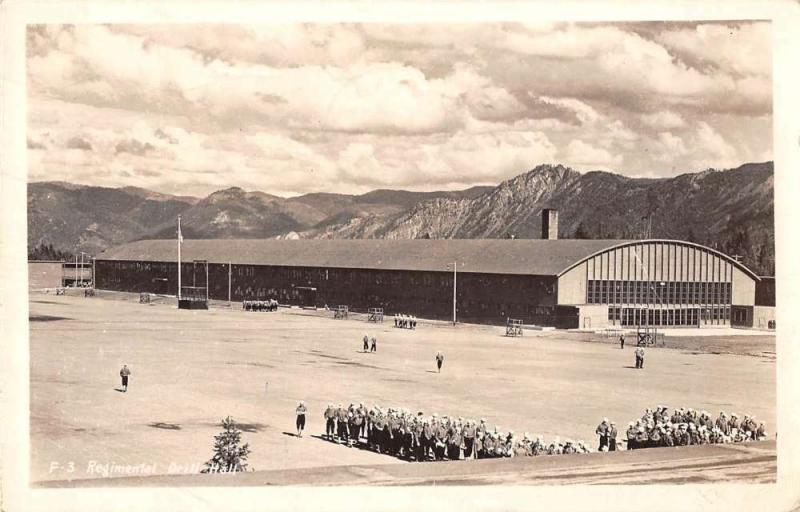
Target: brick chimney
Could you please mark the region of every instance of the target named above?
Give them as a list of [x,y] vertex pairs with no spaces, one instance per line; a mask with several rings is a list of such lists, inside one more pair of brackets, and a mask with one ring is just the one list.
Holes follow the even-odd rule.
[[553,240],[558,240],[558,210],[547,208],[542,210],[542,239]]

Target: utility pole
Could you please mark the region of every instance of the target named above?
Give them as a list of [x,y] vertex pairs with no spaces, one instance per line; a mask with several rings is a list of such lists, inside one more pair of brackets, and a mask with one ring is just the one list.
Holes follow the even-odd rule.
[[453,324],[455,327],[457,320],[457,261],[454,261],[454,270],[453,293]]
[[182,242],[181,227],[181,217],[182,216],[178,215],[178,228],[177,265],[177,282],[178,284],[177,297],[180,302],[181,299],[181,246]]

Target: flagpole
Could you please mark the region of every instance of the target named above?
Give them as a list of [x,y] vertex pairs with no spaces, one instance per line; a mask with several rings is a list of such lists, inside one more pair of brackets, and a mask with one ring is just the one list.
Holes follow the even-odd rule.
[[180,302],[181,296],[181,244],[182,240],[181,229],[181,217],[182,216],[178,215],[178,242],[177,247],[178,253],[177,260],[178,282],[177,298]]

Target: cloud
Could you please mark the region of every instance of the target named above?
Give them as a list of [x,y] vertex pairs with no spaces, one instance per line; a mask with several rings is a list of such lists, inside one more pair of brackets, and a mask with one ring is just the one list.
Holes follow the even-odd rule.
[[611,169],[631,175],[668,175],[705,166],[735,165],[771,154],[771,70],[764,55],[771,55],[769,23],[737,23],[537,24],[499,23],[429,24],[111,25],[37,25],[28,27],[28,62],[30,177],[81,181],[109,185],[131,184],[175,192],[207,193],[232,184],[287,195],[317,190],[363,191],[371,187],[443,188],[498,182],[544,162],[562,162],[583,169]]
[[704,157],[697,159],[700,161],[705,161],[709,162],[708,167],[724,168],[733,166],[737,164],[737,150],[730,144],[716,131],[707,122],[699,122],[696,129],[697,145],[704,149]]
[[148,142],[143,143],[135,139],[120,141],[115,147],[116,153],[129,153],[133,155],[144,156],[148,151],[152,151],[156,148]]
[[66,149],[76,149],[86,151],[93,151],[93,146],[86,139],[76,136],[69,139],[66,144]]
[[578,169],[587,170],[609,170],[614,168],[622,163],[623,159],[622,155],[613,155],[605,149],[596,147],[581,140],[574,140],[566,147],[566,160],[568,164]]
[[158,138],[166,141],[171,144],[177,144],[177,139],[171,136],[164,131],[160,128],[159,128],[154,131],[154,136]]
[[36,150],[37,149],[47,149],[47,148],[43,143],[33,140],[29,137],[27,139],[27,148]]
[[643,122],[653,128],[660,129],[670,129],[681,128],[686,125],[685,121],[676,113],[669,111],[660,111],[650,114],[645,114],[641,116]]
[[752,75],[771,76],[772,70],[770,22],[749,22],[751,23],[699,24],[692,28],[661,31],[654,39],[685,59],[690,59],[703,66],[711,66],[723,71],[745,76]]
[[660,158],[667,161],[671,160],[676,155],[684,155],[688,152],[682,138],[676,136],[669,132],[662,132],[658,134],[658,141],[663,147],[663,151]]

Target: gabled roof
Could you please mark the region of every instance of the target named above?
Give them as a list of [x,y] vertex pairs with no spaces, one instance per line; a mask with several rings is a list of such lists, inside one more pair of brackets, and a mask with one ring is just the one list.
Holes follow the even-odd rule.
[[[396,240],[392,239],[324,240],[231,239],[187,240],[182,244],[182,261],[207,260],[212,263],[226,263],[255,265],[427,271],[445,271],[452,270],[452,263],[457,260],[459,272],[522,275],[557,275],[572,265],[593,254],[627,242],[623,240],[577,240],[573,239],[547,240],[474,239],[466,240]],[[177,242],[173,240],[145,240],[125,244],[108,250],[97,256],[96,260],[113,260],[167,262],[177,261]]]

